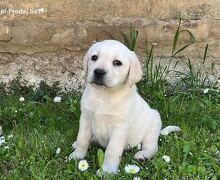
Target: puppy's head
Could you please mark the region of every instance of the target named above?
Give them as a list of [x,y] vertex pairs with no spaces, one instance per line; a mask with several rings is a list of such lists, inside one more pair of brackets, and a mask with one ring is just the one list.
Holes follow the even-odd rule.
[[142,72],[140,64],[138,58],[134,52],[129,50],[126,46],[119,42],[114,40],[104,40],[106,41],[99,42],[92,45],[86,54],[83,61],[83,67],[87,74],[87,81],[92,84],[112,88],[128,83],[131,88],[135,83],[141,80],[142,76]]

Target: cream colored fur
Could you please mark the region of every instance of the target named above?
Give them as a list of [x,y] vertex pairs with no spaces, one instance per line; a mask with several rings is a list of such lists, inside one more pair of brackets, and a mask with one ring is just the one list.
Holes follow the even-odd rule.
[[[108,173],[116,173],[119,165],[123,150],[134,147],[141,143],[142,145],[142,150],[136,153],[134,157],[137,159],[149,159],[157,152],[158,146],[158,139],[161,128],[161,119],[159,113],[155,110],[150,108],[148,104],[144,100],[138,93],[135,84],[142,79],[142,72],[140,64],[136,55],[120,42],[113,40],[107,40],[93,44],[85,55],[83,64],[84,69],[87,73],[87,83],[81,99],[81,113],[79,129],[77,139],[74,145],[75,150],[70,156],[70,158],[82,159],[85,158],[86,154],[92,138],[102,146],[106,148],[104,162],[101,168]],[[103,69],[107,72],[104,81],[105,85],[98,85],[93,83],[94,71],[97,68]],[[120,66],[113,66],[113,60],[120,60],[123,64]],[[92,61],[91,58],[94,54],[98,56],[97,62]]]

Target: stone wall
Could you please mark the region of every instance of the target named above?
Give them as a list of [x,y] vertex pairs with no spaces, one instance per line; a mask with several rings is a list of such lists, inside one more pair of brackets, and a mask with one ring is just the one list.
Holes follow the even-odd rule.
[[[218,70],[220,63],[220,1],[216,0],[200,0],[202,1],[193,0],[182,1],[172,0],[71,0],[0,0],[0,81],[8,82],[15,77],[19,70],[22,70],[23,77],[31,83],[37,83],[41,80],[51,83],[56,81],[60,81],[62,87],[69,89],[76,89],[82,84],[82,59],[83,55],[90,45],[96,41],[104,39],[114,38],[123,41],[122,32],[128,32],[131,25],[139,30],[138,42],[136,50],[141,60],[144,58],[144,52],[152,43],[156,43],[154,55],[160,56],[163,48],[163,56],[169,56],[171,52],[174,33],[177,27],[179,14],[183,18],[182,27],[193,32],[197,41],[196,45],[189,47],[185,53],[197,63],[202,56],[207,42],[209,44],[208,59],[215,62]],[[187,34],[182,36],[181,42],[185,43],[189,41]]]

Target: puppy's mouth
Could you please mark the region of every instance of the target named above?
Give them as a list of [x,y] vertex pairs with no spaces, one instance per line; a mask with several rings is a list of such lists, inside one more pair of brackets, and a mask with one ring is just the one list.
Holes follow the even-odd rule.
[[102,86],[108,87],[102,79],[97,79],[95,77],[91,83],[97,85],[97,86],[101,86],[104,87]]
[[93,79],[92,83],[100,86],[107,86],[103,83],[105,82],[95,80],[95,82]]

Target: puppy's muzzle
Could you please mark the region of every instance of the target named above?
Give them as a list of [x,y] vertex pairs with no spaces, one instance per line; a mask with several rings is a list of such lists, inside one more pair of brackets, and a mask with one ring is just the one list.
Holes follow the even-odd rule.
[[93,82],[96,84],[101,85],[105,85],[104,82],[104,78],[106,74],[106,71],[102,69],[97,68],[97,69],[94,70],[94,75]]
[[97,69],[94,70],[94,76],[97,78],[104,78],[105,74],[106,76],[106,71],[102,69],[97,68]]

